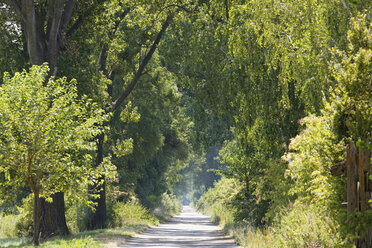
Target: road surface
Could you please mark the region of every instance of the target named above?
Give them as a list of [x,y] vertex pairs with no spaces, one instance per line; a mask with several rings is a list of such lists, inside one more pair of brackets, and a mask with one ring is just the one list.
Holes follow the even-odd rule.
[[120,248],[165,248],[204,248],[208,247],[219,248],[236,248],[238,247],[232,239],[225,236],[218,226],[215,225],[210,222],[210,218],[198,213],[192,208],[188,206],[184,206],[182,212],[179,216],[173,217],[169,223],[160,225],[156,227],[152,228],[121,245]]

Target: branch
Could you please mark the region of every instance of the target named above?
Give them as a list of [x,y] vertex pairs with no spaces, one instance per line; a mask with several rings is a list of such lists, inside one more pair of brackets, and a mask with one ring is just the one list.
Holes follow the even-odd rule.
[[47,56],[47,60],[49,63],[50,71],[50,75],[54,76],[56,75],[57,65],[57,58],[59,47],[58,41],[58,37],[63,11],[64,0],[55,0],[51,2],[49,17],[51,21],[50,24],[50,31],[47,38],[48,40],[47,47],[48,45]]
[[[101,44],[101,50],[99,56],[98,62],[100,67],[100,70],[107,76],[106,64],[107,60],[107,54],[108,48],[107,44],[103,44],[103,41]],[[111,31],[108,35],[110,40],[114,38],[112,37],[115,35],[118,28],[121,22],[129,12],[130,11],[130,7],[127,7],[124,12],[122,12],[116,21],[115,20],[114,26]]]
[[49,15],[51,19],[51,25],[48,40],[50,45],[52,46],[56,45],[57,41],[57,38],[60,25],[62,16],[63,2],[65,1],[61,0],[55,0],[54,2],[54,6],[51,6],[51,11]]
[[169,25],[174,15],[170,15],[163,24],[162,28],[158,34],[155,40],[150,49],[141,63],[133,78],[119,97],[113,103],[113,105],[110,111],[111,112],[113,112],[119,107],[132,91],[138,82],[141,77],[144,70],[146,66],[152,57],[162,37]]
[[39,41],[39,37],[37,25],[36,14],[35,10],[34,1],[32,0],[22,0],[22,13],[24,13],[25,19],[25,27],[27,42],[28,51],[31,63],[31,64],[35,64],[39,65],[42,64],[43,60],[43,56]]
[[98,0],[96,4],[95,4],[90,8],[88,8],[85,12],[80,15],[79,16],[75,22],[66,33],[67,38],[68,37],[72,35],[84,22],[86,18],[90,16],[98,6],[106,1],[107,0]]
[[130,10],[130,7],[128,7],[123,11],[125,12],[121,13],[117,20],[115,22],[114,26],[112,30],[109,34],[109,38],[112,38],[113,34],[114,36],[122,20],[126,17]]
[[64,9],[63,14],[61,20],[60,28],[59,33],[60,34],[64,33],[66,30],[67,26],[70,21],[72,14],[74,6],[75,6],[76,0],[68,0],[68,1]]

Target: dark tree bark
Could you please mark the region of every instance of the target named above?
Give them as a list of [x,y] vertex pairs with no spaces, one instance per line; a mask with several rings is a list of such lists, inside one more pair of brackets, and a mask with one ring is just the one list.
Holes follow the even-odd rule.
[[[68,24],[70,23],[76,0],[58,0],[50,1],[48,6],[41,10],[37,11],[35,8],[35,0],[9,0],[5,1],[15,10],[19,17],[21,27],[26,40],[29,58],[32,65],[39,65],[45,62],[48,62],[50,70],[50,76],[56,76],[57,70],[57,60],[61,45],[67,31]],[[99,1],[100,4],[103,1]]]
[[[103,184],[99,185],[97,183],[89,188],[89,193],[92,194],[98,195],[98,198],[93,198],[92,201],[96,204],[95,211],[89,211],[88,216],[88,229],[100,229],[105,228],[107,223],[106,206],[106,191],[104,177],[98,178],[98,182],[102,180],[103,180]],[[100,134],[97,139],[97,146],[96,167],[103,161],[103,152],[104,134]]]
[[64,192],[59,192],[52,195],[53,202],[49,203],[43,198],[40,199],[40,212],[41,210],[40,217],[41,215],[40,224],[40,233],[42,238],[48,238],[57,235],[65,235],[70,234],[66,223],[65,212]]

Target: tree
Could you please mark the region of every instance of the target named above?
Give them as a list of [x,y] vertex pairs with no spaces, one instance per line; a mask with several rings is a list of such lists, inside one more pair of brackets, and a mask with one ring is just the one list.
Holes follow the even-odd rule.
[[[121,87],[116,93],[117,97],[110,105],[107,111],[109,113],[120,113],[123,107],[123,104],[127,101],[129,96],[139,82],[144,73],[145,68],[150,61],[156,50],[158,46],[174,15],[170,14],[166,16],[166,17],[161,26],[148,49],[146,49],[145,55],[142,60],[139,61],[139,66],[133,71],[129,74],[135,74],[132,76],[128,76],[124,89]],[[99,192],[99,196],[96,200],[98,204],[97,203],[96,211],[91,215],[90,220],[90,228],[102,228],[106,226],[106,211],[105,188],[105,184],[104,184]],[[104,134],[98,136],[98,145],[97,154],[96,165],[99,165],[103,160],[104,150],[103,152],[104,140]],[[115,75],[114,71],[111,71],[110,76],[111,80],[114,74]],[[138,54],[141,54],[141,48],[138,52]],[[106,68],[106,65],[102,64],[103,68]]]
[[16,73],[12,78],[8,73],[4,78],[4,83],[0,89],[0,174],[2,178],[1,188],[16,187],[26,183],[34,195],[34,210],[33,214],[34,234],[34,243],[38,246],[41,223],[41,203],[40,198],[44,198],[50,201],[52,195],[58,192],[64,192],[79,183],[87,184],[90,178],[98,178],[99,172],[91,168],[92,159],[91,152],[95,150],[95,143],[93,138],[100,133],[99,127],[105,119],[103,111],[89,99],[85,98],[79,99],[77,94],[76,81],[67,82],[65,78],[55,80],[51,78],[47,81],[47,86],[43,86],[48,77],[48,66],[32,66],[29,72]]
[[333,100],[336,101],[341,101],[338,117],[339,126],[339,130],[344,129],[348,129],[340,135],[349,136],[355,143],[359,140],[365,143],[369,137],[372,129],[372,84],[371,86],[372,78],[371,70],[372,68],[372,23],[368,23],[366,13],[360,14],[350,20],[351,24],[347,35],[348,43],[348,48],[344,51],[333,48],[334,61],[331,65],[332,76],[337,83],[336,91]]
[[[2,24],[4,26],[8,23],[9,28],[5,28],[3,33],[4,37],[12,37],[7,39],[9,46],[13,49],[14,58],[17,58],[14,68],[7,66],[4,69],[14,72],[23,67],[30,65],[40,65],[46,61],[49,65],[49,76],[56,76],[58,71],[57,64],[61,49],[65,45],[69,38],[82,24],[90,19],[99,9],[104,1],[85,2],[72,0],[44,1],[24,0],[5,0],[1,2],[2,11],[6,18]],[[42,216],[42,232],[48,236],[59,232],[64,233],[68,232],[64,214],[64,192],[58,192],[52,198],[55,200],[51,203],[41,201],[42,207],[45,211],[41,212]],[[44,80],[44,87],[48,82],[48,80]],[[6,58],[10,51],[6,51]],[[23,55],[27,53],[28,57]]]
[[[2,1],[6,12],[12,14],[12,23],[21,33],[18,42],[22,44],[19,49],[27,50],[31,64],[40,64],[47,61],[50,67],[49,76],[62,74],[71,78],[77,78],[82,74],[85,80],[81,80],[85,85],[79,84],[79,92],[88,92],[91,98],[101,100],[102,107],[109,113],[120,111],[131,92],[142,76],[147,63],[149,62],[172,19],[172,11],[179,5],[171,5],[172,1],[167,1],[162,4],[154,2],[140,1],[133,3],[126,1],[86,1],[64,0],[53,1],[13,0]],[[91,228],[100,228],[105,226],[106,216],[104,183],[99,193],[100,197],[95,199],[97,204],[96,210],[91,216]],[[133,19],[137,29],[132,29],[135,38],[139,36],[143,40],[134,40],[133,54],[129,56],[124,52],[126,45],[123,35],[129,22],[131,27],[133,23]],[[115,95],[115,99],[111,98],[113,90],[110,86],[110,81],[118,74],[125,77],[127,83],[116,89],[120,93]],[[96,136],[98,140],[97,145],[96,163],[97,167],[103,160],[103,147],[104,133]],[[53,211],[62,205],[53,203],[52,206],[45,205],[50,210],[43,220],[49,219],[53,224]],[[86,60],[78,66],[68,66],[75,60],[80,62]],[[87,29],[94,39],[89,39],[86,34]],[[63,196],[58,202],[64,203],[63,193],[55,196]],[[123,65],[131,59],[128,67],[123,69]],[[131,20],[124,19],[131,12]],[[60,67],[57,71],[58,61],[63,62]],[[79,53],[81,48],[85,49],[83,54]],[[49,226],[46,230],[51,230],[55,227]],[[104,126],[111,125],[107,121]],[[141,25],[136,25],[137,21]],[[102,80],[104,76],[107,80]]]

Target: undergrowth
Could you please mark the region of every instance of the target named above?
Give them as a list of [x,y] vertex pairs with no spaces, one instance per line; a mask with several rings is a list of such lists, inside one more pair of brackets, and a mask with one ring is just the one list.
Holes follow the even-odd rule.
[[341,236],[339,232],[339,225],[329,213],[326,209],[315,205],[311,205],[299,202],[289,206],[277,213],[277,218],[269,225],[258,227],[253,225],[246,219],[236,219],[236,211],[231,201],[237,193],[237,188],[236,181],[223,178],[220,182],[216,183],[214,188],[211,189],[201,197],[196,206],[200,211],[211,216],[212,220],[223,227],[224,231],[231,236],[242,246],[248,248],[323,248],[346,247],[345,241]]
[[[181,209],[181,202],[173,196],[165,194],[162,197],[160,206],[151,212],[145,208],[136,200],[125,203],[121,202],[114,203],[113,208],[113,214],[109,222],[110,228],[91,231],[79,230],[82,224],[78,223],[82,218],[71,218],[72,215],[67,218],[72,235],[65,237],[55,237],[49,240],[44,240],[39,247],[53,247],[60,248],[64,247],[75,248],[90,248],[101,247],[108,243],[111,244],[116,242],[119,244],[123,239],[127,239],[146,230],[151,226],[157,225],[162,221],[169,219],[173,215],[178,213]],[[15,214],[10,214],[6,215],[0,212],[0,247],[13,247],[11,248],[35,247],[31,245],[32,240],[30,236],[24,234],[33,233],[22,229],[29,228],[25,224],[32,214],[26,211]]]

